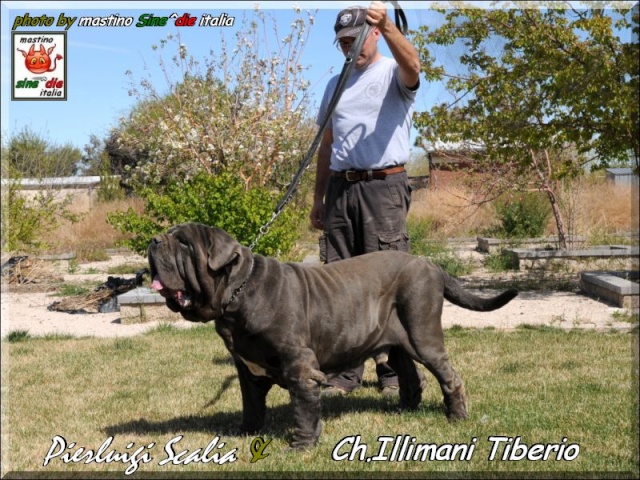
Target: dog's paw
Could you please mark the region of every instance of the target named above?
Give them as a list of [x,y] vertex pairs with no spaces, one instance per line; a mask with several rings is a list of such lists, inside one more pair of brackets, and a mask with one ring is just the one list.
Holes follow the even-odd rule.
[[466,410],[459,410],[454,412],[450,411],[446,412],[447,419],[449,423],[453,423],[459,421],[465,420],[469,418],[469,416]]
[[303,441],[293,440],[289,442],[289,447],[285,450],[290,451],[301,451],[310,449],[314,448],[317,444],[317,440],[313,441]]
[[306,434],[294,433],[293,437],[289,442],[289,448],[295,450],[303,450],[309,448],[315,447],[318,443],[322,430],[322,421],[319,421],[316,426],[315,430],[312,435]]

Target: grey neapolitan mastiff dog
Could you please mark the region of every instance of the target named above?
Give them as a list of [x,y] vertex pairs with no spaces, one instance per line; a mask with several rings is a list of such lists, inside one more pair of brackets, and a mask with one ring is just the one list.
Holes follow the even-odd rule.
[[266,394],[275,383],[289,391],[294,413],[295,431],[290,445],[295,448],[315,445],[321,433],[320,387],[328,378],[373,356],[379,361],[387,361],[399,376],[401,406],[415,409],[421,400],[422,388],[414,361],[424,365],[437,379],[443,393],[447,417],[451,420],[467,418],[467,402],[463,383],[452,367],[445,349],[441,319],[444,298],[458,306],[475,311],[490,311],[502,307],[517,295],[517,290],[508,290],[492,298],[482,298],[465,291],[446,273],[428,260],[397,251],[376,252],[321,266],[281,263],[274,259],[254,254],[222,230],[195,223],[186,223],[175,226],[152,240],[147,251],[154,288],[166,298],[167,307],[193,322],[215,321],[215,327],[235,361],[242,393],[243,413],[242,432],[253,433],[262,427],[266,411]]

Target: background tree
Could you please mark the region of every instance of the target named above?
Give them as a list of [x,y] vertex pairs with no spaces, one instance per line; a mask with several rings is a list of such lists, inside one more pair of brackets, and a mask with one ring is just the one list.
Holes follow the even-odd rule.
[[[447,79],[446,86],[454,99],[417,115],[415,124],[420,130],[419,144],[433,145],[439,142],[450,142],[460,145],[480,142],[486,148],[471,155],[477,168],[487,173],[478,188],[486,200],[511,189],[536,189],[547,194],[555,218],[561,247],[566,249],[566,228],[558,198],[562,182],[582,174],[587,163],[599,169],[613,162],[632,162],[637,173],[640,153],[638,131],[638,5],[633,10],[613,8],[599,1],[581,10],[570,8],[558,10],[537,2],[537,8],[500,10],[463,8],[439,11],[445,15],[444,24],[433,30],[422,26],[415,38],[428,80]],[[453,67],[438,65],[430,51],[437,51],[439,47],[462,52]]]
[[59,146],[53,143],[44,136],[33,132],[29,127],[2,141],[2,151],[1,174],[3,182],[1,200],[1,243],[3,251],[15,251],[32,252],[41,250],[51,246],[42,240],[43,234],[58,227],[64,219],[71,222],[77,221],[78,217],[70,212],[71,196],[60,193],[60,186],[43,184],[43,188],[30,195],[21,192],[20,181],[25,177],[41,180],[48,177],[64,177],[73,175],[77,170],[81,154],[80,150],[69,145]]
[[[148,208],[141,218],[131,211],[112,216],[111,221],[120,228],[136,234],[130,246],[141,246],[149,235],[183,219],[206,223],[217,217],[191,204],[183,204],[173,195],[181,189],[189,196],[188,189],[198,189],[200,195],[228,197],[227,205],[216,203],[215,208],[238,209],[232,216],[241,223],[246,211],[261,212],[258,217],[245,220],[252,228],[236,228],[242,235],[237,241],[247,244],[256,236],[261,225],[267,222],[281,192],[290,182],[316,130],[308,111],[308,82],[304,77],[305,68],[300,61],[314,16],[307,12],[307,20],[297,8],[288,35],[280,37],[275,19],[270,19],[258,9],[244,19],[232,45],[223,38],[222,47],[205,58],[194,58],[179,38],[171,35],[154,48],[162,53],[174,45],[175,51],[168,63],[161,54],[159,60],[168,81],[166,92],[147,80],[132,80],[130,94],[138,99],[137,104],[112,132],[105,143],[112,169],[120,170],[127,188],[146,199]],[[283,215],[273,230],[274,237],[287,238],[278,228],[294,233],[303,215],[304,195],[310,184],[306,178],[292,214]],[[256,251],[271,245],[265,253],[271,254],[291,248],[291,242],[285,241],[280,249],[266,238]],[[173,207],[162,206],[162,214],[156,209],[155,194],[176,199]],[[240,194],[246,205],[230,197],[239,195],[236,180],[240,181],[246,194]],[[278,41],[270,46],[267,33],[272,28]],[[208,183],[202,174],[214,177]],[[178,212],[178,206],[191,210]],[[255,189],[263,190],[263,194],[256,194]],[[270,205],[257,205],[258,200]]]
[[35,132],[29,127],[25,127],[17,133],[9,137],[2,145],[2,163],[10,168],[3,170],[3,175],[11,171],[13,176],[18,175],[22,177],[41,179],[47,177],[63,177],[75,175],[78,171],[82,157],[82,152],[71,144],[59,145],[50,140],[46,135]]
[[[233,171],[241,177],[247,187],[266,185],[280,187],[289,183],[290,177],[311,139],[315,128],[308,115],[308,81],[302,76],[306,69],[300,62],[309,30],[298,9],[288,36],[279,39],[275,20],[270,21],[266,14],[258,10],[249,18],[245,17],[231,47],[224,38],[220,50],[203,59],[194,58],[178,37],[170,35],[153,49],[163,51],[174,44],[176,50],[169,64],[161,55],[160,63],[168,80],[167,93],[163,93],[148,80],[135,81],[132,74],[130,94],[138,98],[138,103],[113,132],[108,143],[108,151],[116,157],[130,181],[162,183],[168,178],[182,177],[185,181],[198,172],[217,173],[221,171]],[[274,29],[278,42],[270,51],[267,36],[268,29]],[[308,23],[313,25],[313,16],[308,13]]]

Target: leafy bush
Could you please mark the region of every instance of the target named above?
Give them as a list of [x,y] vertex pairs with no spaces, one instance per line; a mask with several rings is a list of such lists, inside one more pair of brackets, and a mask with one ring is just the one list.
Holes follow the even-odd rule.
[[20,193],[18,179],[12,178],[2,192],[2,212],[1,216],[2,228],[2,249],[8,251],[39,251],[49,246],[42,239],[45,233],[58,227],[62,218],[65,218],[72,222],[77,220],[77,216],[70,213],[67,208],[71,202],[71,197],[67,196],[61,200],[56,198],[55,191],[49,190],[40,191],[30,198]]
[[[132,72],[127,72],[131,79],[130,94],[139,100],[128,116],[123,117],[106,144],[110,158],[122,167],[123,181],[134,190],[138,184],[163,183],[177,177],[186,179],[202,171],[215,175],[222,171],[232,171],[242,179],[247,188],[258,187],[281,188],[288,184],[316,130],[315,124],[309,114],[309,81],[304,78],[305,67],[300,62],[314,19],[310,12],[306,21],[298,8],[294,8],[293,21],[289,24],[290,30],[281,36],[275,18],[270,22],[265,12],[258,10],[248,13],[252,18],[244,18],[232,44],[223,38],[221,49],[206,57],[194,57],[179,36],[169,35],[153,48],[159,53],[159,62],[169,83],[166,94],[146,79],[136,80]],[[269,29],[273,29],[281,40],[274,46],[262,38]],[[175,49],[170,61],[164,59],[164,54],[171,46]]]
[[43,136],[26,128],[2,142],[2,179],[7,183],[2,187],[1,241],[3,250],[12,251],[38,251],[50,246],[43,239],[45,233],[56,229],[63,218],[73,222],[79,217],[70,213],[68,208],[71,203],[71,196],[61,197],[60,192],[52,188],[45,188],[32,195],[21,193],[20,184],[21,179],[26,176],[42,180],[46,177],[71,175],[80,156],[80,151],[68,145],[61,147],[54,144]]
[[494,273],[505,272],[511,270],[518,270],[519,266],[517,259],[505,250],[498,252],[492,252],[485,257],[483,261],[484,265],[489,271]]
[[[152,237],[173,225],[186,222],[197,222],[221,228],[243,245],[248,246],[256,238],[260,229],[271,217],[280,195],[263,188],[246,189],[240,178],[226,171],[215,176],[201,173],[184,183],[175,182],[163,189],[145,187],[138,192],[146,204],[144,212],[140,215],[131,208],[125,212],[114,212],[108,216],[108,222],[121,232],[134,234],[123,243],[137,253],[144,255]],[[254,251],[267,256],[276,256],[286,254],[292,247],[297,236],[297,224],[303,219],[304,211],[291,206],[281,213],[278,219],[257,245]]]
[[465,262],[456,255],[447,245],[445,240],[435,239],[429,236],[432,229],[431,219],[426,218],[421,219],[409,219],[407,226],[412,254],[428,257],[432,261],[452,276],[458,276],[467,274],[471,272],[471,267],[469,263]]
[[509,195],[502,197],[496,201],[495,208],[501,223],[501,228],[498,233],[507,238],[517,238],[538,237],[543,234],[551,212],[548,201],[540,192],[528,192],[515,195]]

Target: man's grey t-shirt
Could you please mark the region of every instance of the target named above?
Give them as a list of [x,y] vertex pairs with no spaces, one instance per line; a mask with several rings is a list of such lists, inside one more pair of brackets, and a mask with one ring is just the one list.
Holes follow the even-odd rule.
[[[382,57],[361,71],[354,70],[347,82],[345,89],[327,126],[333,131],[333,141],[330,169],[334,171],[379,169],[397,165],[404,165],[409,159],[410,150],[409,141],[413,109],[416,92],[402,84],[398,77],[398,65],[392,58]],[[317,118],[318,126],[322,123],[339,77],[335,76],[329,82],[325,90]]]

